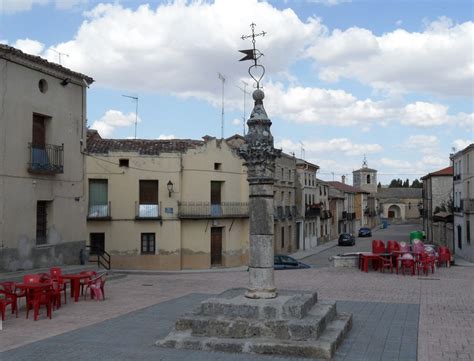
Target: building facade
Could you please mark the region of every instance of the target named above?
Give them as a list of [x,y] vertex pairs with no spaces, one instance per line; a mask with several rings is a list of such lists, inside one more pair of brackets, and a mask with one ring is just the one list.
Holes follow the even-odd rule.
[[417,223],[421,221],[420,209],[422,208],[423,201],[421,188],[380,188],[377,193],[377,197],[379,201],[379,209],[381,217],[388,219],[393,223],[399,223],[410,222]]
[[345,183],[345,178],[343,175],[342,182],[333,181],[327,182],[329,185],[329,191],[330,209],[332,214],[333,220],[332,226],[333,230],[333,236],[342,233],[354,233],[356,230],[355,196],[359,190]]
[[[430,173],[420,179],[423,181],[422,195],[423,193],[423,229],[426,235],[426,239],[437,244],[441,244],[440,232],[436,232],[436,237],[433,227],[433,223],[438,223],[440,218],[448,220],[451,215],[451,207],[453,191],[453,167],[450,166],[435,172]],[[438,220],[434,220],[435,216],[437,216]]]
[[87,170],[89,202],[87,224],[90,246],[99,253],[102,248],[110,254],[113,268],[134,269],[204,269],[214,267],[232,267],[246,264],[248,257],[248,186],[245,167],[235,148],[225,141],[206,136],[205,141],[191,140],[121,140],[103,139],[96,133],[90,132],[88,144]]
[[0,92],[1,96],[0,127],[0,239],[1,243],[0,268],[11,271],[65,264],[78,264],[80,251],[86,245],[86,208],[83,142],[86,136],[86,91],[93,79],[37,57],[29,55],[7,45],[0,45]]
[[296,221],[298,217],[296,203],[296,185],[297,181],[296,168],[296,157],[283,153],[276,160],[274,191],[274,250],[275,254],[288,254],[298,250],[299,246],[297,225]]
[[474,182],[473,178],[474,168],[474,144],[470,144],[468,147],[454,154],[452,158],[453,164],[453,187],[454,241],[455,254],[460,256],[472,262],[474,261],[474,248],[472,244],[472,226],[474,222]]

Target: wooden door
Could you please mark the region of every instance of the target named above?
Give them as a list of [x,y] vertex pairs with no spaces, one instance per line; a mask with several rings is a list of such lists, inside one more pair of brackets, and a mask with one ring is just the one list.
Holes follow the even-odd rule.
[[46,148],[45,147],[45,124],[44,117],[42,117],[38,115],[33,115],[32,143],[33,147],[33,148],[42,149]]
[[212,227],[211,230],[211,266],[218,266],[222,265],[222,228],[220,227]]
[[388,218],[395,218],[395,212],[394,211],[390,211],[389,209],[388,214]]

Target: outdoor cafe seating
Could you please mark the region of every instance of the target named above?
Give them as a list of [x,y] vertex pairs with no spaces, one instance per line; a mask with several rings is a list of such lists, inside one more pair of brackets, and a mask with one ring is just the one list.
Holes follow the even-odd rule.
[[25,297],[25,302],[26,318],[29,318],[30,311],[33,311],[33,317],[35,321],[38,320],[41,309],[45,309],[47,318],[52,319],[53,311],[60,309],[63,298],[65,306],[67,302],[67,289],[68,283],[71,292],[70,297],[78,301],[81,285],[86,286],[86,294],[89,290],[92,299],[100,300],[104,300],[104,289],[107,272],[99,274],[94,271],[87,271],[76,274],[63,274],[61,268],[57,267],[52,267],[49,273],[29,274],[23,276],[23,282],[12,282],[10,281],[0,282],[0,312],[3,322],[7,314],[7,308],[9,307],[12,313],[18,317],[19,301]]
[[368,272],[370,261],[372,264],[372,268],[381,272],[389,269],[392,274],[394,269],[397,273],[416,275],[434,273],[437,266],[444,263],[448,266],[451,258],[450,250],[445,247],[439,247],[437,252],[433,245],[425,245],[420,239],[414,239],[412,246],[405,242],[399,242],[392,240],[385,241],[381,240],[372,240],[372,252],[363,252],[359,254],[359,268],[363,271]]

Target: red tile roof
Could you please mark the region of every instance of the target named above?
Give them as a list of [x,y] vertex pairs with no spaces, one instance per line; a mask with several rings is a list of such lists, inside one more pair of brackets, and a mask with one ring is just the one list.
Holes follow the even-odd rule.
[[453,167],[451,166],[444,168],[435,172],[430,173],[426,175],[421,178],[422,180],[434,176],[453,176],[454,172],[453,171]]
[[340,182],[336,181],[330,181],[326,183],[330,184],[329,185],[337,189],[345,192],[354,193],[371,193],[359,188]]

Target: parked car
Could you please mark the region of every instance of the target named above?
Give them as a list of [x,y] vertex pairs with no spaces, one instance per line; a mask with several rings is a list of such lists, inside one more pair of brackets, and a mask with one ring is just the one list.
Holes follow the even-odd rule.
[[355,238],[352,234],[348,233],[341,233],[338,239],[338,246],[354,246],[355,244]]
[[372,235],[371,229],[366,227],[363,227],[359,229],[358,234],[359,237],[371,237]]
[[303,269],[310,268],[312,267],[308,265],[293,258],[289,256],[283,255],[275,255],[274,258],[274,269],[276,270],[289,269]]

